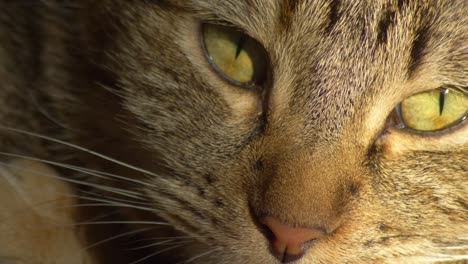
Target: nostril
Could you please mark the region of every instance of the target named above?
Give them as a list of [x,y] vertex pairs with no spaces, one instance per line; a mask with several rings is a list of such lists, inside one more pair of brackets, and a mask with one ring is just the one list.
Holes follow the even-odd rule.
[[285,263],[300,259],[304,254],[304,243],[317,239],[325,235],[324,231],[317,228],[295,227],[291,227],[285,224],[273,217],[263,217],[260,222],[266,226],[272,234],[270,241],[271,247],[276,257]]

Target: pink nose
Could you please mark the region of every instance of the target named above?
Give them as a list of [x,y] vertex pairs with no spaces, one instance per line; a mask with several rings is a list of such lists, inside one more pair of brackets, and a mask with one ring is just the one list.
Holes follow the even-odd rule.
[[274,236],[270,241],[272,250],[273,250],[277,258],[284,263],[300,259],[304,253],[304,244],[309,241],[317,239],[325,235],[325,234],[321,229],[299,227],[295,228],[287,225],[272,217],[264,217],[261,221],[261,223],[267,226]]

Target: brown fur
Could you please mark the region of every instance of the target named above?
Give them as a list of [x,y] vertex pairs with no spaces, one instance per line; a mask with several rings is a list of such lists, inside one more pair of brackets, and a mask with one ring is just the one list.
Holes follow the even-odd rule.
[[[138,171],[59,144],[2,128],[0,132],[1,151],[18,153],[82,166],[123,176],[130,180],[110,181],[90,176],[85,181],[139,193],[144,197],[149,213],[122,207],[117,220],[168,221],[170,228],[145,232],[144,237],[189,235],[193,240],[177,249],[155,256],[153,263],[174,263],[194,258],[195,263],[275,263],[258,218],[269,214],[292,226],[321,227],[328,234],[312,246],[298,263],[319,263],[342,262],[356,263],[407,262],[467,259],[468,243],[467,179],[468,130],[466,121],[446,132],[427,135],[414,134],[389,125],[388,119],[396,105],[408,96],[443,86],[457,87],[466,93],[468,80],[468,5],[464,0],[444,1],[397,1],[305,0],[147,1],[143,0],[103,1],[81,0],[65,5],[46,0],[36,5],[23,1],[0,2],[0,117],[3,126],[39,133],[87,148],[145,170]],[[270,64],[269,80],[261,92],[235,87],[225,82],[212,71],[200,46],[200,23],[204,21],[232,24],[260,42],[268,53]],[[86,189],[112,199],[127,199],[130,205],[139,200],[100,188]],[[110,242],[116,251],[124,250],[124,245]],[[169,247],[165,245],[148,250],[149,254]],[[138,229],[140,225],[128,225],[129,229]]]

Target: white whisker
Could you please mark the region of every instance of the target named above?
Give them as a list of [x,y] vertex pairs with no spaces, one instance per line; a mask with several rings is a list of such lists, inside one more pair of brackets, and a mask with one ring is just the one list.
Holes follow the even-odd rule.
[[171,237],[157,237],[141,239],[136,241],[132,241],[131,243],[133,244],[134,243],[144,242],[151,241],[157,241],[163,239],[192,239],[192,237],[188,236],[173,236]]
[[75,166],[57,162],[47,160],[23,155],[8,153],[4,152],[0,152],[0,155],[17,158],[19,158],[32,161],[36,161],[63,168],[84,173],[88,175],[95,176],[95,177],[110,180],[115,180],[108,177],[103,176],[98,174],[94,174],[91,170],[88,170],[84,168],[80,168]]
[[[19,185],[17,181],[10,171],[8,169],[9,167],[4,166],[0,166],[0,175],[6,180],[9,185],[13,187],[13,188],[19,195],[23,200],[25,202],[30,205],[32,204],[32,203],[28,197],[28,196],[24,191]],[[6,165],[6,163],[4,163],[0,162],[0,165]]]
[[147,186],[154,187],[149,184],[142,181],[135,180],[130,178],[114,174],[99,171],[81,167],[79,167],[63,163],[48,160],[22,155],[4,152],[0,152],[0,155],[19,158],[33,161],[37,161],[51,165],[84,173],[88,175],[95,176],[95,177],[110,180],[114,180],[119,179],[130,182],[136,183]]
[[184,244],[180,244],[180,245],[173,246],[156,252],[145,257],[130,263],[131,264],[136,264],[141,262],[145,260],[158,255],[164,252],[177,248],[182,246]]
[[188,243],[185,241],[176,241],[172,239],[168,239],[170,240],[165,240],[154,243],[148,245],[137,247],[127,249],[133,251],[150,248],[162,245],[180,245]]
[[0,129],[7,130],[7,131],[14,132],[35,137],[67,146],[84,152],[103,159],[120,165],[122,166],[151,176],[157,177],[159,176],[151,172],[126,163],[107,156],[87,148],[83,147],[70,143],[43,135],[39,134],[18,129],[7,127],[0,125]]
[[94,196],[98,198],[103,198],[108,199],[114,201],[128,203],[126,202],[131,203],[137,205],[143,205],[150,206],[154,205],[148,202],[140,202],[129,200],[112,197],[105,196],[102,194],[95,193],[88,191],[80,190],[80,194],[82,193],[88,195]]
[[134,224],[149,225],[168,226],[171,224],[165,222],[147,221],[91,221],[89,222],[79,222],[73,225],[98,225],[117,224]]
[[93,202],[101,202],[105,204],[114,206],[118,207],[122,207],[136,209],[147,211],[155,213],[159,212],[159,211],[153,208],[146,207],[134,205],[133,204],[118,202],[110,200],[99,198],[90,197],[82,196],[73,196],[73,195],[69,197],[73,197],[81,199]]
[[211,250],[209,250],[201,254],[195,256],[185,261],[177,263],[178,264],[186,263],[190,263],[197,259],[201,258],[215,251],[217,251],[221,249],[221,247],[216,248]]
[[99,245],[109,242],[116,239],[140,233],[150,230],[154,228],[143,228],[145,229],[140,229],[134,230],[117,235],[113,236],[103,240],[101,240],[97,242],[87,246],[82,250],[88,250]]
[[142,200],[141,194],[134,192],[117,188],[112,187],[108,187],[83,181],[71,179],[54,175],[45,174],[36,172],[36,171],[11,164],[6,162],[1,162],[0,160],[0,165],[2,165],[6,167],[10,167],[24,172],[28,172],[34,175],[53,178],[76,184],[81,185],[92,187],[97,189],[100,190],[106,191],[124,196]]

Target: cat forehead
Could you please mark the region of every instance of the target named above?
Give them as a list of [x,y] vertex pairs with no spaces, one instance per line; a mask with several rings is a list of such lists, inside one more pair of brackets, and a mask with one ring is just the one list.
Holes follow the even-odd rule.
[[445,7],[450,6],[467,7],[463,0],[446,1],[426,0],[416,0],[412,1],[406,0],[299,0],[225,0],[219,1],[198,0],[186,1],[174,0],[167,4],[182,8],[186,10],[197,11],[205,15],[208,15],[215,19],[220,19],[246,26],[255,26],[265,21],[270,21],[275,20],[286,25],[293,21],[311,21],[319,19],[325,14],[329,20],[336,22],[341,18],[352,18],[350,17],[362,18],[366,15],[366,20],[379,19],[379,17],[374,15],[383,12],[401,12],[404,10],[417,10],[422,12],[430,8],[439,9],[440,12],[450,11]]
[[443,84],[464,84],[463,70],[467,67],[460,67],[460,58],[454,54],[462,54],[466,29],[462,22],[462,15],[467,6],[463,1],[430,1],[380,0],[376,1],[332,0],[237,0],[207,1],[180,2],[182,7],[193,12],[203,20],[227,22],[239,28],[260,41],[267,49],[275,66],[275,78],[288,79],[287,83],[275,82],[275,91],[283,91],[279,105],[289,104],[289,111],[308,117],[307,123],[313,123],[320,119],[328,130],[342,126],[337,120],[344,123],[345,117],[353,114],[352,109],[366,106],[377,97],[387,98],[387,112],[402,99],[416,92],[410,85],[403,85],[406,80],[421,79],[417,72],[430,72],[431,67],[443,72],[440,76],[429,76],[442,81],[429,84],[424,89],[434,89]]
[[[279,42],[284,43],[291,42],[305,45],[294,48],[308,54],[307,49],[318,49],[308,41],[313,38],[320,39],[333,38],[332,42],[326,44],[336,46],[343,45],[360,47],[371,42],[385,45],[389,42],[394,46],[414,46],[414,44],[425,44],[429,37],[439,36],[438,41],[448,48],[447,43],[454,43],[456,52],[463,52],[461,48],[466,45],[466,30],[468,21],[463,13],[468,12],[468,6],[464,0],[446,1],[420,0],[411,1],[399,0],[378,0],[374,1],[362,0],[357,1],[351,0],[242,0],[210,1],[203,0],[199,1],[188,1],[170,2],[190,11],[202,20],[226,22],[239,28],[258,40],[263,44],[273,46]],[[414,70],[418,62],[413,62]],[[349,47],[339,47],[340,50]],[[418,53],[425,53],[421,49]],[[415,58],[419,55],[416,51]]]
[[[187,28],[192,28],[194,19],[199,22],[223,22],[233,25],[259,41],[266,49],[272,63],[274,92],[270,97],[282,101],[275,103],[300,117],[307,117],[306,124],[315,124],[322,122],[321,127],[331,131],[343,127],[347,117],[354,115],[353,109],[365,108],[380,98],[385,98],[383,116],[405,97],[418,92],[409,85],[403,85],[406,80],[419,79],[417,72],[432,74],[429,79],[441,82],[428,85],[423,89],[436,89],[439,84],[466,85],[467,60],[460,55],[466,54],[466,4],[464,0],[446,1],[400,1],[384,0],[379,1],[325,0],[225,0],[221,1],[195,0],[155,1],[157,17],[179,20]],[[153,24],[146,24],[145,31],[151,37],[158,38],[161,34],[154,34]],[[146,7],[137,11],[151,16],[155,10]],[[181,32],[175,30],[172,36],[179,39]],[[360,112],[368,112],[372,109],[361,109]],[[439,72],[431,72],[431,67]]]

